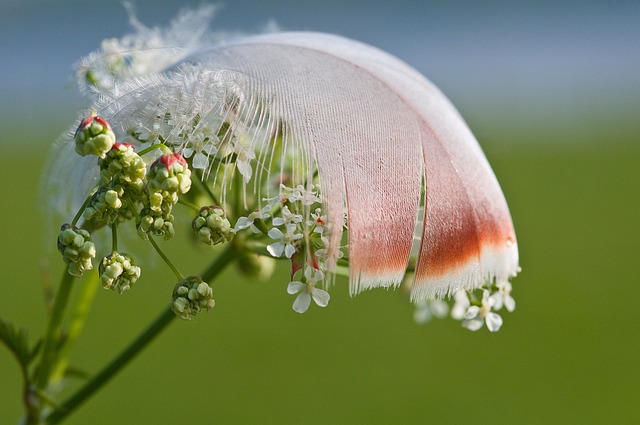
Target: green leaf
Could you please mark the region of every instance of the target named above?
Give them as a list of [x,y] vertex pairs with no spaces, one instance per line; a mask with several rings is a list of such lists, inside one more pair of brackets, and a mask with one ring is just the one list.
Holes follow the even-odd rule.
[[25,372],[27,368],[34,356],[32,351],[29,347],[26,329],[18,329],[11,323],[7,322],[0,318],[0,339],[14,355]]
[[76,378],[82,380],[86,380],[90,378],[91,374],[79,368],[73,367],[68,367],[65,371],[65,377],[72,378]]

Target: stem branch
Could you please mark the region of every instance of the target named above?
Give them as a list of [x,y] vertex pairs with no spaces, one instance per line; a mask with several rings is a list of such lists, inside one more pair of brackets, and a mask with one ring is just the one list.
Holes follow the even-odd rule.
[[59,348],[62,325],[64,315],[68,302],[74,278],[68,272],[68,268],[65,268],[55,299],[51,317],[49,323],[45,337],[42,355],[41,362],[37,371],[36,382],[37,389],[45,389],[49,382],[52,370],[55,366],[57,355]]
[[[84,386],[52,412],[46,419],[47,424],[55,424],[61,421],[89,398],[112,378],[151,342],[171,323],[176,316],[170,308],[165,308],[161,314],[127,347]],[[218,256],[202,274],[203,280],[208,281],[213,279],[222,272],[235,256],[235,248],[231,243],[228,248]]]

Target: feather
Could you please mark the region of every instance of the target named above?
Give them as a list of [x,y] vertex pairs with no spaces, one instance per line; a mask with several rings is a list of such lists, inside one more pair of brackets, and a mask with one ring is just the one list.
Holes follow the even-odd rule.
[[249,37],[205,48],[178,62],[161,74],[131,79],[104,92],[96,108],[122,131],[165,108],[182,121],[172,123],[176,133],[195,117],[218,115],[230,119],[233,129],[257,128],[248,139],[262,166],[251,169],[256,176],[271,168],[272,150],[270,134],[282,137],[282,148],[296,158],[295,183],[304,184],[317,171],[329,225],[327,265],[331,268],[338,259],[345,215],[348,223],[350,293],[355,294],[374,287],[397,287],[403,280],[412,249],[414,234],[418,228],[420,241],[411,300],[450,295],[458,289],[473,289],[493,280],[506,280],[518,272],[518,250],[510,214],[503,193],[478,143],[454,107],[432,83],[403,62],[375,48],[337,36],[316,33],[292,32]]

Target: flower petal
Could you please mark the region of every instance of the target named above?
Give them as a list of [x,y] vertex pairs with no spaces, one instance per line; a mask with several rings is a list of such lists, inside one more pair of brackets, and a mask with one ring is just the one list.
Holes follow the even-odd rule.
[[483,327],[483,320],[479,318],[473,318],[475,319],[467,320],[463,321],[462,326],[469,330],[474,331],[476,331]]
[[316,288],[312,288],[311,295],[314,301],[317,305],[321,307],[325,307],[327,306],[330,299],[330,294],[327,292],[321,289]]
[[310,304],[311,298],[308,292],[306,291],[302,291],[297,297],[294,302],[292,307],[295,312],[300,313],[304,313],[308,308]]
[[287,288],[287,292],[290,294],[296,294],[302,290],[306,288],[306,285],[298,281],[293,281],[288,284]]
[[464,313],[464,318],[468,320],[477,317],[480,312],[480,307],[476,306],[470,306],[467,310],[465,314]]
[[285,247],[285,245],[281,242],[277,242],[267,246],[267,251],[274,257],[281,257],[284,251]]
[[194,156],[192,163],[193,168],[198,169],[206,169],[208,166],[208,156],[204,154],[201,152],[197,152]]
[[504,304],[506,308],[509,312],[513,312],[514,311],[516,307],[516,303],[514,298],[513,297],[509,295],[505,295],[504,300]]
[[495,332],[499,330],[503,323],[501,316],[496,313],[491,312],[487,314],[486,319],[485,317],[487,327],[491,332]]
[[296,248],[294,246],[290,244],[286,244],[284,250],[284,251],[286,258],[291,258],[295,253],[296,252]]

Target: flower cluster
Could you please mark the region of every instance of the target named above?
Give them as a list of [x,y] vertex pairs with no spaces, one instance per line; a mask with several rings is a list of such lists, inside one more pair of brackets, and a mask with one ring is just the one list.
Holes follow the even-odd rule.
[[78,228],[67,223],[62,225],[60,233],[57,240],[58,251],[62,254],[64,262],[68,265],[68,273],[79,278],[86,271],[92,269],[92,265],[91,260],[95,257],[96,253],[95,245],[91,240],[90,234],[85,230]]
[[[87,228],[100,229],[106,223],[112,227],[113,245],[112,253],[100,260],[99,275],[104,288],[124,293],[130,289],[140,276],[141,271],[132,255],[119,253],[116,248],[118,225],[135,217],[139,233],[146,240],[149,233],[160,234],[167,238],[174,234],[172,208],[179,201],[179,196],[187,193],[191,186],[191,172],[185,159],[179,154],[171,152],[166,153],[148,167],[143,157],[136,153],[133,144],[119,143],[108,122],[95,113],[82,120],[74,136],[76,152],[82,155],[94,155],[98,157],[99,183],[71,223],[63,225],[58,240],[58,249],[61,253],[71,275],[81,276],[84,271],[92,269],[92,260],[97,253],[88,230],[78,228],[75,224],[82,217]],[[167,152],[168,148],[163,145],[153,147]],[[231,226],[227,221],[227,235]]]
[[[128,130],[128,135],[148,149],[161,149],[163,154],[149,166],[135,150],[133,144],[115,142],[110,126],[103,118],[93,115],[84,120],[76,133],[76,149],[99,156],[100,183],[84,208],[84,222],[107,223],[114,227],[134,217],[138,235],[147,240],[152,235],[168,239],[175,235],[173,209],[180,200],[198,211],[190,224],[197,238],[203,244],[214,245],[232,242],[243,274],[261,280],[273,272],[274,259],[289,261],[291,269],[287,292],[295,297],[292,307],[297,314],[307,311],[313,301],[318,307],[326,307],[331,297],[327,291],[336,261],[344,257],[342,248],[331,254],[332,270],[327,270],[329,241],[327,235],[331,226],[346,226],[346,216],[342,223],[328,223],[319,186],[313,180],[293,187],[280,183],[276,196],[265,198],[247,196],[247,186],[252,180],[254,185],[268,184],[268,180],[253,181],[256,153],[248,139],[251,128],[218,119],[203,120],[197,113],[192,120],[176,120],[177,111],[154,114],[150,121]],[[510,312],[515,308],[510,282],[503,281],[481,287],[482,296],[466,290],[457,290],[452,308],[444,300],[423,300],[417,303],[414,318],[419,323],[450,315],[468,329],[477,330],[485,325],[492,333],[500,329],[503,320],[497,311],[504,307]],[[178,317],[188,319],[202,310],[212,308],[214,304],[211,288],[197,276],[180,280],[173,291],[172,308]],[[118,253],[114,246],[113,252],[101,261],[99,271],[104,287],[123,293],[130,289],[141,274],[132,256]],[[71,247],[61,250],[72,271],[78,275],[91,268],[91,252],[95,257],[95,248],[83,254]],[[228,202],[223,198],[229,181],[240,182],[239,193],[243,195],[244,209],[238,199]],[[213,172],[214,185],[198,184],[196,193],[190,193],[192,182],[192,168],[200,179]],[[215,205],[198,207],[180,197],[189,193],[191,200],[206,198]],[[75,247],[71,234],[60,240]],[[280,182],[293,181],[285,173],[280,176]],[[255,193],[259,194],[272,188],[257,187]],[[106,151],[106,139],[114,141]],[[215,184],[216,178],[222,182],[218,188]],[[233,172],[241,179],[233,179]]]
[[173,226],[174,217],[172,213],[173,206],[178,202],[178,194],[184,194],[188,192],[191,186],[191,173],[184,158],[179,154],[170,153],[162,156],[151,165],[147,178],[147,187],[142,199],[143,209],[137,217],[136,225],[139,235],[144,239],[148,238],[149,232],[169,240],[175,233]]
[[231,226],[229,221],[226,217],[223,209],[216,206],[206,206],[201,208],[197,216],[192,222],[192,227],[198,238],[202,242],[209,245],[214,245],[230,241],[234,235],[231,231]]
[[146,173],[146,165],[130,144],[115,142],[103,158],[99,159],[99,163],[101,179],[101,184],[84,211],[83,216],[86,221],[105,221],[109,223],[127,220],[135,216],[139,207],[140,192],[143,186]]
[[312,299],[319,306],[326,307],[331,296],[324,290],[317,287],[325,283],[324,264],[326,248],[328,241],[324,234],[327,227],[326,217],[322,212],[322,204],[318,185],[290,187],[281,184],[278,196],[262,199],[267,204],[246,216],[239,217],[233,230],[237,233],[249,228],[252,233],[265,235],[272,240],[266,247],[266,251],[273,257],[287,259],[291,262],[291,281],[288,285],[287,292],[297,296],[293,305],[293,310],[299,313],[306,312]]
[[81,156],[92,155],[96,155],[99,157],[104,158],[106,154],[112,147],[116,141],[115,135],[110,126],[102,117],[93,114],[82,120],[76,131],[74,136],[76,152]]
[[[442,300],[423,300],[417,304],[413,319],[418,323],[425,323],[433,317],[444,318],[450,312],[450,316],[456,320],[461,320],[464,328],[474,331],[481,329],[485,324],[490,332],[497,332],[503,324],[503,319],[497,312],[504,307],[509,312],[513,312],[515,308],[515,301],[511,294],[512,287],[510,282],[501,280],[492,285],[488,284],[474,292],[461,289],[455,292],[453,298],[453,305],[450,309],[447,303]],[[481,297],[476,293],[481,291]]]
[[209,310],[214,307],[215,303],[213,296],[213,291],[209,285],[198,276],[190,276],[177,283],[173,291],[171,308],[178,317],[184,320],[190,320],[192,316],[197,314],[204,309]]
[[136,261],[128,254],[122,254],[114,252],[103,258],[99,266],[99,270],[100,278],[105,289],[117,290],[121,294],[129,290],[140,276],[140,268],[136,266]]

